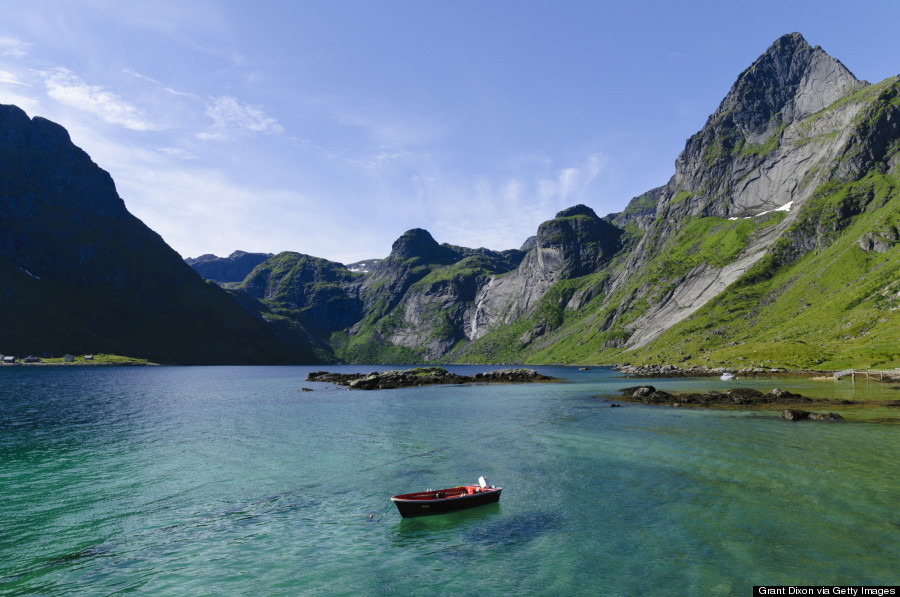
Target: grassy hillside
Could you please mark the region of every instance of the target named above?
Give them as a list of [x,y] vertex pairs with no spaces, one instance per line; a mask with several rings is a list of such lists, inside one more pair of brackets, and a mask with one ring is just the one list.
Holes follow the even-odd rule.
[[[597,274],[559,283],[545,297],[534,316],[498,330],[473,343],[461,360],[468,362],[581,363],[680,363],[688,365],[840,369],[849,367],[885,369],[900,366],[900,202],[900,176],[874,171],[856,182],[824,184],[788,230],[763,259],[713,301],[642,349],[625,351],[615,346],[617,339],[628,338],[626,326],[660,295],[670,291],[682,276],[699,264],[724,265],[740,251],[754,231],[781,221],[783,214],[771,214],[767,219],[725,220],[699,217],[690,222],[644,272],[612,298],[597,293],[577,310],[563,309],[573,294],[590,286],[603,286],[604,276]],[[635,293],[646,298],[631,301],[628,316],[618,318],[616,328],[605,329],[604,320]],[[544,335],[537,342],[531,338],[537,330]]]
[[785,214],[778,212],[759,218],[732,220],[713,217],[694,217],[671,239],[650,239],[661,247],[657,256],[650,261],[644,270],[631,276],[624,285],[611,294],[607,294],[609,281],[615,270],[626,267],[624,260],[615,261],[609,270],[558,282],[542,299],[538,307],[531,316],[499,329],[473,342],[459,355],[448,355],[467,362],[583,363],[592,362],[612,362],[631,335],[628,326],[662,298],[671,293],[695,267],[704,266],[722,267],[737,258],[749,242],[753,234],[782,220]]
[[[856,182],[823,185],[798,218],[764,258],[714,300],[643,348],[627,351],[612,346],[617,333],[627,337],[627,330],[603,330],[603,321],[622,298],[641,287],[651,301],[654,290],[661,288],[698,263],[721,264],[723,258],[744,241],[750,225],[765,226],[775,221],[738,220],[731,229],[712,218],[699,219],[682,230],[678,237],[631,286],[605,302],[600,295],[576,311],[563,313],[558,327],[536,350],[520,340],[540,317],[500,330],[478,341],[473,361],[491,360],[496,356],[505,361],[579,363],[679,363],[689,365],[840,369],[848,367],[886,369],[900,366],[900,208],[900,177],[875,171]],[[632,314],[641,312],[641,301],[632,304]],[[569,281],[570,286],[588,281]]]
[[[458,358],[465,361],[516,361],[530,363],[679,363],[690,365],[842,369],[900,367],[900,255],[900,142],[896,118],[900,113],[900,84],[895,76],[879,84],[853,91],[830,107],[810,116],[797,126],[800,131],[826,130],[822,135],[837,138],[838,132],[812,126],[844,104],[859,105],[850,120],[835,123],[852,131],[831,163],[823,156],[800,183],[804,187],[827,170],[830,181],[813,190],[790,225],[768,249],[764,257],[716,298],[641,349],[625,350],[635,323],[669,298],[699,271],[722,268],[738,259],[755,237],[782,223],[787,215],[779,211],[755,218],[728,219],[685,214],[674,227],[653,219],[651,194],[636,200],[635,213],[619,220],[626,230],[626,253],[637,246],[644,253],[642,262],[620,256],[611,264],[607,278],[619,279],[614,288],[589,276],[560,283],[549,292],[533,315],[475,341]],[[689,199],[689,193],[674,193],[666,205],[678,205]],[[801,146],[822,140],[799,136]],[[570,300],[589,287],[582,300]]]
[[[667,331],[653,345],[625,354],[597,354],[595,358],[636,362],[680,362],[703,365],[740,364],[745,366],[838,369],[849,367],[886,369],[900,366],[900,253],[897,249],[900,220],[900,178],[875,172],[857,182],[826,185],[806,207],[788,235],[776,244],[768,255],[716,299],[687,320]],[[818,237],[816,249],[793,261],[792,233]],[[879,249],[869,248],[869,244],[880,244]],[[847,216],[858,208],[859,214]]]

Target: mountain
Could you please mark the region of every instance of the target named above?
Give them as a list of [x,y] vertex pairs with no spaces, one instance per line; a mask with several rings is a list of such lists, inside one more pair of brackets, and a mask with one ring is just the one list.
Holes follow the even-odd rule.
[[202,279],[155,233],[128,212],[110,176],[73,144],[64,128],[40,117],[30,118],[20,108],[0,105],[0,351],[10,354],[116,353],[169,363],[263,363],[298,362],[316,359],[312,347],[286,346],[265,321],[231,295]]
[[524,251],[512,250],[500,252],[438,244],[426,230],[415,229],[407,232],[394,243],[391,254],[385,259],[368,261],[369,272],[361,273],[336,262],[292,252],[281,253],[258,265],[235,289],[258,303],[259,313],[269,322],[280,327],[283,335],[302,335],[336,359],[358,362],[410,362],[443,357],[450,347],[466,337],[464,329],[468,320],[465,303],[473,301],[475,292],[490,275],[513,270],[524,255]]
[[353,272],[362,273],[367,273],[373,270],[374,268],[381,259],[368,259],[348,264],[346,265],[347,269]]
[[218,257],[212,254],[205,254],[195,258],[186,258],[185,262],[189,265],[204,278],[222,284],[241,282],[256,266],[273,256],[273,254],[259,253],[249,253],[238,250],[226,257]]
[[898,363],[898,350],[889,346],[900,337],[896,315],[897,253],[894,249],[898,178],[898,77],[893,77],[873,86],[858,80],[839,62],[794,33],[777,40],[736,82],[702,129],[688,140],[670,183],[633,200],[623,213],[610,218],[633,242],[609,267],[597,270],[610,276],[601,289],[603,296],[587,308],[565,309],[569,324],[524,354],[526,361],[678,361],[696,364],[744,363],[759,366],[881,366]]
[[[521,248],[497,251],[438,243],[426,229],[412,229],[398,238],[387,257],[348,266],[300,253],[207,255],[185,262],[154,233],[128,212],[109,175],[73,144],[63,128],[12,106],[0,106],[0,351],[19,353],[110,352],[176,363],[405,362],[654,363],[836,369],[848,367],[892,368],[900,362],[900,76],[872,84],[857,79],[845,66],[795,33],[781,37],[740,75],[701,129],[686,141],[669,182],[635,197],[621,213],[599,217],[588,205],[575,205],[541,224]],[[198,271],[228,288],[203,280]]]
[[[900,259],[896,248],[900,235],[900,81],[895,76],[874,85],[858,80],[844,65],[796,33],[781,37],[740,76],[699,132],[688,139],[668,183],[634,198],[621,213],[600,218],[584,204],[564,210],[543,224],[521,249],[499,252],[438,244],[426,230],[410,230],[395,242],[390,255],[358,278],[348,272],[324,281],[329,293],[295,293],[290,301],[270,293],[259,300],[286,315],[294,308],[297,320],[339,359],[362,362],[433,361],[480,362],[677,362],[702,365],[741,364],[762,367],[887,367],[900,365]],[[305,313],[314,311],[329,324],[316,331]]]

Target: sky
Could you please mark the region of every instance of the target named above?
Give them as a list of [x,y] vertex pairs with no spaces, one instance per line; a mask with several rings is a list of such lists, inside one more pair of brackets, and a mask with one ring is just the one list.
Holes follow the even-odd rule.
[[110,173],[127,208],[185,258],[210,253],[295,251],[344,263],[388,256],[393,242],[409,228],[426,228],[438,242],[499,250],[517,248],[556,212],[582,202],[601,216],[623,210],[630,199],[667,182],[687,138],[700,129],[742,71],[782,35],[796,31],[846,65],[857,77],[874,83],[900,72],[900,47],[897,42],[900,2],[758,0],[754,2],[558,1],[232,0],[0,0],[0,101],[61,124],[98,165]]

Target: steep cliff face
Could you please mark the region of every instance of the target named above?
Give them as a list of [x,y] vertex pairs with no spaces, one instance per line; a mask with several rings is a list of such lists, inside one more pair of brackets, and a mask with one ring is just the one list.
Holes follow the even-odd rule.
[[[861,303],[888,305],[896,293],[895,229],[900,116],[896,76],[873,86],[858,80],[842,65],[819,48],[811,48],[798,33],[779,38],[737,81],[700,132],[690,138],[676,163],[676,173],[668,184],[634,199],[624,211],[607,219],[622,229],[622,249],[587,275],[567,280],[542,278],[529,280],[515,289],[537,307],[529,313],[512,313],[465,349],[453,352],[455,359],[509,358],[537,362],[607,362],[637,359],[697,359],[696,350],[708,355],[767,331],[758,313],[775,309],[771,317],[787,327],[786,313],[797,312],[782,304],[794,291],[794,279],[805,279],[808,288],[822,288],[831,271],[817,262],[817,254],[845,249],[830,259],[872,292],[866,300],[831,283],[825,293],[835,305],[834,317],[852,330],[859,327]],[[898,329],[894,309],[865,312],[872,320],[869,334]],[[807,306],[822,298],[806,292],[802,299]],[[818,273],[813,279],[795,268],[800,265]],[[685,347],[684,332],[691,329],[692,348]],[[786,276],[792,274],[773,289],[768,281]],[[716,306],[728,300],[727,318]],[[879,272],[872,275],[861,263],[873,264]],[[816,328],[795,334],[814,337]]]
[[623,231],[605,220],[598,218],[591,209],[582,204],[558,213],[554,219],[541,224],[533,244],[516,270],[506,275],[491,278],[478,294],[467,335],[470,340],[479,338],[501,325],[506,325],[533,312],[547,293],[557,282],[583,276],[603,268],[620,247]]
[[[837,179],[851,179],[868,170],[883,152],[869,150],[875,140],[870,134],[860,134],[861,115],[868,107],[873,87],[856,79],[842,64],[817,47],[812,49],[798,33],[778,39],[756,62],[741,75],[702,130],[689,139],[676,164],[676,173],[660,194],[654,220],[613,281],[611,291],[624,291],[635,283],[635,272],[653,272],[625,298],[628,313],[638,316],[621,327],[629,333],[627,347],[639,347],[652,341],[663,331],[685,319],[735,281],[765,254],[768,248],[790,227],[805,203],[822,184]],[[689,241],[684,232],[702,221],[713,223],[718,218],[716,233],[738,219],[754,223],[726,264],[720,260],[697,261],[690,271],[676,271],[674,276],[660,270],[660,264],[680,241]],[[649,294],[655,298],[636,310],[637,303]],[[880,128],[880,134],[893,135]]]
[[515,269],[525,252],[514,250],[499,252],[482,249],[472,249],[437,243],[427,231],[416,229],[407,232],[394,243],[390,256],[378,263],[374,270],[366,276],[359,291],[364,305],[364,318],[349,330],[349,339],[339,352],[345,359],[356,360],[378,356],[409,360],[434,360],[443,356],[455,345],[466,338],[478,292],[492,277]]
[[676,174],[667,186],[667,201],[660,202],[666,216],[687,216],[744,217],[782,206],[805,188],[817,186],[813,167],[818,165],[818,179],[831,176],[829,168],[840,148],[847,143],[848,127],[860,105],[849,103],[820,118],[808,118],[868,84],[857,80],[839,61],[830,57],[820,47],[813,48],[797,33],[781,37],[749,68],[741,74],[718,108],[709,118],[702,130],[690,138],[676,163]]
[[285,252],[268,259],[253,269],[234,289],[287,340],[303,337],[335,359],[359,362],[406,362],[438,359],[465,336],[464,330],[470,317],[476,294],[490,276],[515,269],[526,252],[514,250],[499,252],[440,244],[425,230],[413,229],[401,236],[393,245],[391,254],[385,259],[368,261],[371,271],[363,273],[351,271],[341,264],[297,253]]
[[0,260],[3,264],[0,285],[3,307],[0,311],[0,345],[6,353],[110,352],[180,363],[295,362],[312,356],[308,351],[286,349],[266,325],[218,287],[204,282],[161,238],[128,212],[110,176],[73,144],[64,128],[38,117],[31,119],[16,106],[0,106]]

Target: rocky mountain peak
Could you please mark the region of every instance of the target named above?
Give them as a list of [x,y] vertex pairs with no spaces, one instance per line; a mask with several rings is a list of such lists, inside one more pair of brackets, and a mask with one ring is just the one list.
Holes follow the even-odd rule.
[[[46,212],[50,206],[61,200],[67,201],[73,209],[81,210],[85,215],[100,215],[106,217],[119,217],[126,213],[124,202],[119,198],[113,181],[107,172],[98,167],[85,152],[73,144],[65,128],[42,117],[29,118],[23,110],[13,105],[0,105],[0,160],[4,177],[10,179],[2,189],[9,197],[5,216],[18,221],[29,221],[37,211]],[[42,192],[37,194],[26,182],[26,178],[41,181]],[[77,196],[77,203],[71,200]]]
[[416,228],[406,232],[393,243],[391,255],[392,260],[407,260],[413,258],[420,258],[426,263],[441,263],[448,258],[448,249],[438,244],[427,230]]
[[[868,84],[859,80],[842,64],[819,47],[811,47],[799,32],[780,37],[739,76],[715,112],[711,115],[702,129],[690,138],[676,161],[676,173],[657,205],[656,219],[665,213],[664,221],[690,215],[712,215],[720,217],[739,217],[772,210],[795,200],[798,207],[802,199],[792,195],[787,189],[800,189],[799,182],[807,173],[796,174],[801,164],[813,165],[812,153],[787,151],[798,144],[782,142],[784,135],[810,134],[790,130],[803,119],[820,112]],[[752,173],[764,163],[768,164],[763,175]],[[828,131],[817,129],[817,135],[832,134]],[[820,127],[831,126],[827,120],[822,120]],[[806,148],[806,152],[821,146],[817,144]]]
[[589,207],[582,204],[579,204],[563,210],[557,213],[555,217],[558,219],[561,218],[577,216],[588,216],[593,218],[597,218],[596,213]]
[[[554,265],[550,269],[560,268],[560,274],[563,278],[584,274],[592,270],[601,262],[607,259],[620,248],[622,230],[605,220],[599,218],[592,209],[580,204],[561,211],[557,214],[555,219],[544,222],[539,227],[536,242],[537,247],[543,252],[550,250],[556,253],[561,261],[560,266]],[[540,260],[545,270],[548,263],[557,261],[547,259],[545,254]]]
[[740,75],[716,111],[708,118],[707,127],[723,121],[753,142],[765,137],[783,123],[789,124],[824,108],[840,98],[848,89],[864,85],[838,60],[829,56],[821,47],[811,47],[800,33],[791,33],[778,39],[749,67]]

